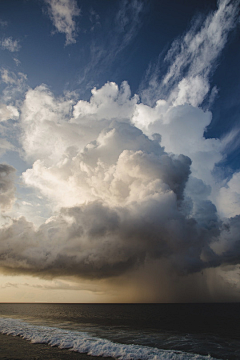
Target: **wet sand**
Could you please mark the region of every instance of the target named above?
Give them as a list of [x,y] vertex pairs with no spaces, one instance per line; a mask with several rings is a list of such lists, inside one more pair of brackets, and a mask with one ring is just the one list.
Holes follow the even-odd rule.
[[86,354],[82,354],[74,352],[64,349],[60,349],[56,347],[52,347],[46,344],[34,344],[17,336],[17,337],[0,334],[0,359],[11,360],[74,360],[99,360],[103,359],[108,360],[114,360],[111,358],[106,358],[90,356]]

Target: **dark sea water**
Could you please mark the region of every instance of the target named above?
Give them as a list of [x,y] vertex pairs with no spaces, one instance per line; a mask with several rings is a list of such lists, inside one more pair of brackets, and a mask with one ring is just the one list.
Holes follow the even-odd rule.
[[0,332],[12,335],[19,335],[33,342],[48,343],[49,345],[72,349],[79,352],[102,356],[110,356],[121,359],[165,360],[206,359],[217,359],[240,360],[240,304],[236,303],[228,304],[0,304]]

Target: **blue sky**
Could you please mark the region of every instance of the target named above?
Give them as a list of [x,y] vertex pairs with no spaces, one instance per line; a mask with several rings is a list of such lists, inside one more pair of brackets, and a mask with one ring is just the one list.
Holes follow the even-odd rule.
[[[14,301],[16,295],[25,301],[56,301],[61,291],[68,290],[63,301],[156,301],[239,301],[238,275],[240,259],[239,246],[240,209],[239,128],[240,55],[239,40],[239,0],[195,1],[93,0],[89,1],[69,0],[0,1],[1,100],[0,105],[1,156],[0,173],[0,204],[1,208],[0,251],[1,285],[4,290],[3,301]],[[143,285],[147,290],[144,296],[140,291]]]

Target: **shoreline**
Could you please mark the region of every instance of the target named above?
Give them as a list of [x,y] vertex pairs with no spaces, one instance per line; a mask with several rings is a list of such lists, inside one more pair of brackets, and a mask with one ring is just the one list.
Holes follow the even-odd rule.
[[107,358],[93,356],[76,352],[71,351],[66,349],[61,349],[57,347],[51,347],[50,345],[46,344],[31,343],[30,341],[24,339],[19,336],[8,335],[0,333],[0,359],[9,360],[99,360],[103,359],[108,360],[113,360],[113,358],[107,357]]

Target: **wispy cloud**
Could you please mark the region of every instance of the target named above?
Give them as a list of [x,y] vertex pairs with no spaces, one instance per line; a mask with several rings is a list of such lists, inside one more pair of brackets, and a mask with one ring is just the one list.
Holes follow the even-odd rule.
[[0,70],[1,76],[1,80],[5,83],[9,85],[18,85],[27,79],[27,75],[20,72],[16,75],[14,72],[10,71],[9,70],[5,68],[1,68]]
[[[55,290],[80,291],[101,292],[100,287],[95,285],[89,284],[82,284],[78,282],[73,282],[58,280],[52,280],[51,282],[36,284],[31,284],[25,283],[20,285],[23,286],[30,287],[42,290]],[[16,284],[10,284],[12,285],[7,285],[9,286],[13,286]]]
[[235,126],[235,127],[231,129],[228,133],[224,134],[224,135],[221,139],[222,144],[224,153],[228,154],[233,152],[240,147],[240,130],[239,126]]
[[0,26],[3,27],[7,26],[8,22],[6,21],[2,21],[4,20],[0,19]]
[[178,105],[188,103],[197,106],[201,104],[210,90],[209,77],[216,67],[218,59],[227,41],[229,33],[235,26],[238,18],[239,10],[238,8],[240,1],[220,0],[218,3],[218,9],[208,15],[202,24],[201,17],[197,18],[186,34],[174,41],[164,60],[166,64],[169,64],[168,70],[159,84],[159,70],[157,65],[153,72],[148,75],[148,85],[142,95],[146,102],[156,101],[158,97],[166,98]]
[[101,26],[100,21],[100,17],[98,13],[92,8],[90,10],[90,14],[89,19],[91,23],[91,31],[94,31],[95,28],[99,26]]
[[78,291],[84,291],[96,293],[102,293],[101,288],[99,285],[88,283],[82,283],[78,281],[67,281],[56,279],[58,280],[47,281],[42,280],[36,284],[31,282],[30,283],[24,282],[26,283],[5,282],[0,285],[0,288],[4,289],[9,288],[16,288],[25,287],[32,288],[45,291],[52,290]]
[[76,24],[73,18],[80,15],[80,10],[78,7],[76,0],[44,0],[48,5],[48,12],[51,19],[57,31],[66,35],[66,40],[65,44],[67,45],[71,44],[76,43]]
[[11,52],[15,52],[19,51],[21,47],[18,40],[13,40],[12,37],[7,37],[9,38],[5,38],[1,41],[1,45],[2,49],[7,50],[9,50]]
[[5,84],[5,87],[3,91],[3,100],[7,103],[11,103],[17,99],[18,97],[22,97],[27,88],[26,79],[27,81],[27,75],[21,72],[16,73],[9,70],[5,68],[1,68],[0,71],[1,78],[1,82]]
[[15,58],[13,59],[17,67],[19,64],[21,64],[21,61],[19,59]]
[[123,39],[121,43],[119,51],[120,51],[130,43],[135,36],[137,32],[141,25],[140,17],[143,11],[144,7],[144,2],[139,0],[134,0],[130,2],[126,0],[122,1],[121,6],[117,14],[116,15],[116,29],[120,34],[124,34]]
[[101,72],[110,67],[117,58],[120,53],[131,43],[137,34],[142,24],[141,17],[145,10],[145,6],[143,0],[137,0],[129,1],[125,0],[120,2],[119,8],[115,16],[114,23],[114,27],[110,32],[109,28],[105,35],[104,40],[100,38],[91,42],[90,47],[90,53],[91,59],[79,81],[81,83],[86,82],[91,72],[91,77],[95,76],[95,80],[97,78],[101,68]]

